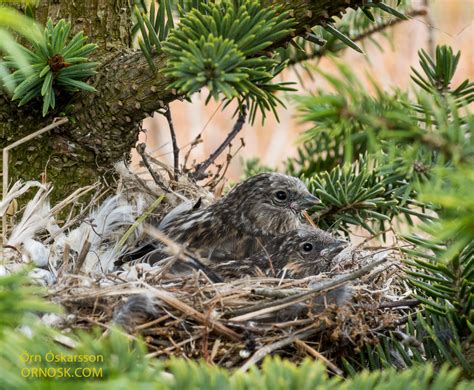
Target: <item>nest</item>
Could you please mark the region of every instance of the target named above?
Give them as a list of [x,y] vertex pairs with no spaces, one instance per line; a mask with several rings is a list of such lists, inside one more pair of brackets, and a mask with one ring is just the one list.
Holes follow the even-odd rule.
[[[131,245],[143,234],[143,225],[135,221],[145,214],[149,221],[158,220],[171,208],[182,202],[183,198],[213,201],[209,192],[183,177],[178,183],[162,178],[159,184],[130,172],[123,166],[117,167],[122,177],[113,203],[107,207],[104,193],[97,190],[97,186],[78,191],[61,204],[51,208],[47,200],[48,188],[37,183],[38,193],[22,213],[22,218],[12,224],[4,255],[6,261],[0,267],[0,273],[12,272],[31,261],[38,266],[30,273],[34,280],[48,287],[48,299],[65,307],[67,314],[60,316],[45,316],[43,320],[64,331],[101,327],[106,331],[117,324],[130,334],[142,336],[152,357],[184,356],[191,358],[201,358],[228,368],[240,367],[244,370],[267,355],[277,353],[294,361],[299,361],[307,356],[323,360],[332,372],[339,374],[341,359],[361,350],[365,345],[377,343],[379,336],[406,322],[412,301],[406,299],[408,292],[397,276],[400,262],[398,252],[384,248],[375,251],[352,247],[342,251],[330,273],[296,280],[261,277],[243,277],[223,283],[212,283],[204,273],[196,272],[178,275],[168,272],[169,268],[139,264],[122,271],[113,270],[110,264],[120,251],[118,243],[126,241]],[[90,203],[78,208],[80,195],[93,191],[97,192]],[[101,217],[101,207],[120,211],[122,219],[113,217],[109,209],[103,212],[111,219]],[[24,191],[19,186],[10,191],[9,202]],[[69,207],[73,210],[61,224],[57,217]],[[4,202],[2,212],[8,212],[8,206]],[[177,261],[176,256],[171,256],[169,262]]]

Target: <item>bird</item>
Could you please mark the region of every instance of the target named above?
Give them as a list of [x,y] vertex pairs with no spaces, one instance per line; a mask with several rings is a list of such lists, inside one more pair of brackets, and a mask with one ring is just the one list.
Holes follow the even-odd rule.
[[[181,244],[201,257],[225,260],[231,258],[247,258],[257,252],[277,235],[305,226],[300,217],[302,212],[318,203],[319,199],[310,193],[305,184],[298,178],[275,172],[266,172],[250,177],[234,187],[228,194],[206,208],[199,201],[192,205],[180,205],[163,218],[158,227],[162,231],[171,239]],[[162,245],[148,242],[121,257],[116,265],[136,260],[153,264],[167,256]]]
[[[250,257],[222,262],[208,259],[205,264],[190,256],[186,260],[187,271],[200,270],[214,282],[225,282],[241,278],[246,275],[254,276],[261,275],[297,279],[312,276],[316,276],[331,269],[334,259],[350,243],[337,238],[325,231],[310,225],[306,225],[276,236],[268,242],[267,246]],[[289,321],[307,316],[310,311],[313,315],[322,313],[328,305],[339,307],[346,305],[350,300],[353,294],[352,285],[343,285],[312,298],[311,305],[300,303],[290,306],[276,312],[260,315],[258,321],[269,322],[276,322]],[[152,318],[156,318],[158,310],[162,310],[160,302],[154,302],[151,297],[145,295],[133,296],[124,304],[114,311],[114,321],[118,324],[130,329]],[[327,280],[315,280],[308,284],[310,288],[322,287]],[[180,271],[186,271],[182,267]]]
[[327,232],[315,227],[307,225],[279,235],[272,240],[263,248],[253,255],[243,259],[237,259],[226,261],[208,261],[205,265],[211,270],[225,280],[240,278],[245,275],[256,276],[263,275],[273,277],[279,277],[284,276],[291,279],[298,279],[319,274],[330,270],[334,259],[342,250],[348,246],[348,242],[337,238]]

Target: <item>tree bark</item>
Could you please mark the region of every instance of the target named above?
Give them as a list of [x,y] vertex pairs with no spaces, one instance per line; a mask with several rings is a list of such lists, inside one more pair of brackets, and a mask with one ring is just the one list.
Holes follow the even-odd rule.
[[[131,49],[131,0],[96,0],[92,1],[42,0],[37,10],[37,19],[44,23],[49,16],[55,19],[64,18],[71,21],[74,31],[84,30],[90,41],[99,45],[95,59],[101,63],[98,73],[90,82],[97,89],[97,93],[80,92],[72,96],[59,96],[56,111],[43,118],[40,111],[41,101],[33,101],[20,109],[6,96],[0,96],[0,144],[2,148],[52,122],[55,116],[67,114],[70,119],[68,124],[56,129],[50,134],[41,137],[12,151],[10,162],[11,181],[19,179],[37,179],[45,171],[47,180],[54,183],[53,198],[60,199],[75,189],[95,181],[110,173],[115,162],[130,159],[130,152],[138,138],[139,124],[144,118],[173,100],[179,98],[176,92],[167,88],[170,82],[160,71],[165,66],[167,59],[165,54],[155,55],[154,62],[158,71],[154,74],[150,71],[147,63],[140,51]],[[334,17],[339,17],[349,8],[356,8],[364,4],[364,0],[297,0],[288,2],[284,0],[262,0],[262,6],[282,5],[290,10],[296,21],[295,35],[305,35],[311,26],[327,24]],[[274,43],[274,47],[285,45],[287,40]]]

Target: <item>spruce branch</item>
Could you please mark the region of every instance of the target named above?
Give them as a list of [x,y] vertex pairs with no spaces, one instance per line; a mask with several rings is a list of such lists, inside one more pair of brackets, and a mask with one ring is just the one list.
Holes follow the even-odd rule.
[[[333,44],[326,45],[326,41],[321,40],[318,42],[314,42],[317,44],[311,46],[306,50],[301,49],[290,56],[289,65],[296,65],[306,61],[322,57],[330,53],[336,53],[347,48],[346,46],[335,43]],[[353,34],[349,36],[352,42],[358,42],[363,41],[375,34],[383,32],[388,29],[398,25],[406,21],[407,19],[393,18],[386,21],[376,23],[372,25],[358,33]],[[405,13],[410,19],[419,16],[425,16],[428,12],[424,9],[414,9]]]

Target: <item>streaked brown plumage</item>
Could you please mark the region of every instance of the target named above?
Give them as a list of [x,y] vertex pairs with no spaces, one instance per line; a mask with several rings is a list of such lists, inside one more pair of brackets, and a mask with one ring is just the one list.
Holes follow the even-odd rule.
[[253,276],[262,275],[277,277],[284,275],[288,278],[301,278],[316,275],[330,270],[334,257],[347,246],[347,242],[338,239],[323,230],[309,226],[304,226],[280,235],[271,240],[264,249],[247,258],[228,261],[216,262],[210,261],[207,267],[225,279],[234,279],[249,275]]
[[[186,210],[181,212],[172,211],[169,215],[164,218],[159,227],[172,239],[187,246],[187,248],[205,258],[221,259],[238,258],[246,258],[257,252],[277,235],[304,226],[300,220],[300,213],[317,202],[317,198],[310,194],[303,182],[297,178],[278,173],[262,173],[249,178],[232,189],[227,195],[208,207],[200,209],[199,205],[191,206]],[[158,245],[147,245],[123,257],[124,262],[142,257],[142,260],[152,264],[164,257],[163,249]]]

